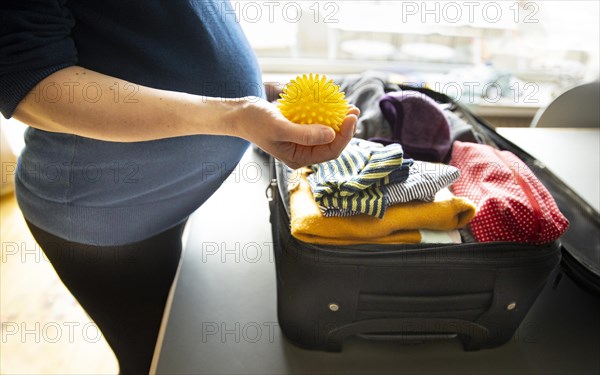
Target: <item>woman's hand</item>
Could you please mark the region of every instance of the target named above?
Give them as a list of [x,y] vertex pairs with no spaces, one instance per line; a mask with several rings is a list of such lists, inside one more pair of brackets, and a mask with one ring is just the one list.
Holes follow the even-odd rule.
[[350,106],[346,117],[343,121],[340,132],[336,133],[332,128],[324,125],[302,125],[291,122],[282,115],[275,105],[256,97],[246,97],[240,111],[236,115],[235,127],[239,136],[253,143],[291,168],[296,168],[337,158],[354,135],[358,116],[360,112],[358,108]]

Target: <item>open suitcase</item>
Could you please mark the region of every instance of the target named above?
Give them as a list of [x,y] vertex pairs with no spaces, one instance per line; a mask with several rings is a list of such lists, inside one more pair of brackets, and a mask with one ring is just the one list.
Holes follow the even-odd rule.
[[516,146],[500,136],[482,120],[445,95],[426,89],[410,87],[400,87],[422,92],[440,103],[447,103],[469,120],[481,139],[499,149],[509,150],[534,169],[535,175],[551,193],[561,211],[570,221],[570,228],[559,241],[541,245],[506,242],[466,242],[459,244],[377,245],[334,246],[309,244],[295,239],[290,232],[290,214],[288,205],[287,168],[279,162],[274,163],[274,177],[268,190],[277,279],[278,319],[282,331],[291,342],[303,348],[332,351],[341,351],[344,339],[354,336],[377,340],[399,340],[410,344],[432,340],[459,339],[466,351],[497,347],[510,339],[558,265],[583,287],[596,293],[600,292],[598,258],[600,251],[600,221],[597,213],[541,164]]

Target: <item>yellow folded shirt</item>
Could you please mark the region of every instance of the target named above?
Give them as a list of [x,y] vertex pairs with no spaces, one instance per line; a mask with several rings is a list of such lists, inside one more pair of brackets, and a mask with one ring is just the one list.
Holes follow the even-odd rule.
[[324,217],[314,199],[306,177],[309,172],[305,169],[298,180],[296,185],[290,188],[291,233],[295,238],[308,243],[328,245],[377,244],[408,243],[420,243],[422,239],[420,229],[447,231],[464,227],[474,217],[476,209],[473,203],[465,198],[453,196],[447,189],[439,192],[433,202],[413,202],[389,206],[383,218],[372,217],[364,214],[346,217]]

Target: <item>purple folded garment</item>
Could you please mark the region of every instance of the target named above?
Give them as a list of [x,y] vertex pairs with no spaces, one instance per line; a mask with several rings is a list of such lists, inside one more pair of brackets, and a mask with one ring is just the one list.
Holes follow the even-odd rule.
[[370,140],[385,144],[394,143],[401,143],[406,156],[419,160],[434,162],[444,162],[448,156],[451,144],[450,126],[444,114],[435,101],[424,94],[414,91],[394,91],[386,94],[379,101],[380,109],[392,129],[393,139],[383,139],[379,138]]

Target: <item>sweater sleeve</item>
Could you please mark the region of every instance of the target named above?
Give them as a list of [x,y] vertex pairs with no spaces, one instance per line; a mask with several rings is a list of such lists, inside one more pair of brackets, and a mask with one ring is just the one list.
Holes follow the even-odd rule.
[[65,5],[66,0],[1,0],[0,5],[0,111],[6,119],[11,117],[19,103],[35,85],[49,75],[59,70],[77,64],[77,52],[73,41],[70,35],[74,22],[72,15]]

